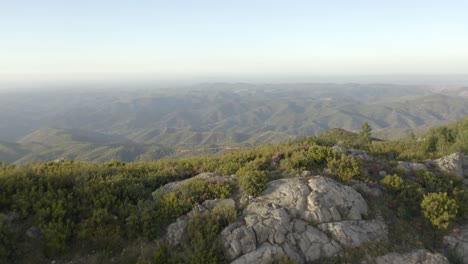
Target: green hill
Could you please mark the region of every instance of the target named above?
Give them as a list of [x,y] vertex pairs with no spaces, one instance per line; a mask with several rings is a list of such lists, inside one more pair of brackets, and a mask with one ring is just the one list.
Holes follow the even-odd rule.
[[[272,245],[278,248],[289,247],[292,253],[288,255],[272,255],[272,261],[279,263],[294,263],[306,257],[296,252],[321,252],[322,245],[335,243],[337,250],[316,259],[326,263],[358,263],[389,255],[412,253],[416,249],[430,250],[438,259],[460,261],[459,251],[444,249],[444,235],[458,237],[468,225],[465,215],[468,211],[468,190],[464,181],[468,175],[454,175],[430,166],[423,169],[406,171],[399,167],[398,159],[410,153],[413,157],[436,158],[455,149],[468,151],[467,128],[467,118],[449,126],[433,128],[426,134],[395,141],[375,141],[359,149],[339,150],[329,147],[335,143],[350,144],[357,148],[357,134],[340,129],[333,129],[318,136],[230,151],[224,154],[128,163],[116,161],[97,163],[67,160],[14,165],[4,163],[0,164],[0,263],[7,263],[143,263],[197,263],[202,258],[205,263],[226,263],[252,252],[259,253],[265,246]],[[54,139],[70,145],[70,153],[78,146],[83,138],[61,129],[42,129],[22,139],[23,144],[32,148],[56,148]],[[322,230],[328,225],[339,225],[341,232],[363,230],[353,244],[349,247],[350,236],[340,237]],[[285,244],[281,234],[296,233],[299,240],[309,235],[315,242],[306,247]],[[248,242],[257,247],[234,256],[227,251],[233,246],[249,247],[248,243],[235,242],[246,237],[259,238]],[[93,150],[83,147],[90,154],[102,155],[100,147],[96,145]],[[3,145],[2,151],[14,154],[15,145]],[[112,152],[110,145],[102,145],[106,152],[116,156],[119,150]],[[326,222],[318,224],[306,217]]]

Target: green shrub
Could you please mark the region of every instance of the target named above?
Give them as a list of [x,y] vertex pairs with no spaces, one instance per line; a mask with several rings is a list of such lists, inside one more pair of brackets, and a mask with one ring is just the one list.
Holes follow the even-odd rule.
[[170,262],[170,257],[171,257],[169,248],[167,244],[165,243],[161,243],[157,249],[153,254],[153,263],[156,264],[168,264],[173,262]]
[[227,263],[227,261],[219,234],[226,226],[236,219],[237,215],[235,209],[219,204],[210,212],[203,214],[197,213],[190,218],[187,224],[187,229],[184,237],[185,239],[182,243],[182,252],[173,251],[165,244],[160,245],[153,255],[153,259],[154,263],[190,263],[199,264],[210,263],[214,264],[221,263]]
[[295,264],[299,263],[295,260],[291,259],[287,256],[286,255],[282,255],[278,257],[273,258],[275,259],[267,260],[266,264]]
[[15,257],[15,254],[17,239],[16,235],[12,228],[10,221],[4,216],[0,214],[0,263],[12,263]]
[[388,191],[394,194],[398,193],[398,192],[402,191],[402,190],[404,186],[404,181],[401,177],[396,174],[392,175],[388,175],[384,177],[381,181],[383,185],[387,188]]
[[257,196],[263,191],[268,180],[266,173],[262,171],[254,171],[248,170],[244,168],[240,168],[237,173],[239,186],[243,192],[249,195],[253,196]]
[[93,212],[90,218],[83,221],[80,226],[79,229],[78,237],[83,240],[90,249],[94,249],[106,253],[116,252],[120,249],[121,239],[121,229],[116,217],[111,214],[105,209],[98,209]]
[[447,193],[430,193],[424,196],[421,205],[422,210],[425,217],[433,226],[439,229],[447,229],[456,217],[458,210],[459,206],[456,200],[451,198],[447,196]]
[[331,171],[334,175],[338,177],[338,179],[344,182],[347,182],[356,177],[360,175],[360,162],[356,159],[343,154],[339,155],[341,156],[331,158],[328,162],[327,166]]

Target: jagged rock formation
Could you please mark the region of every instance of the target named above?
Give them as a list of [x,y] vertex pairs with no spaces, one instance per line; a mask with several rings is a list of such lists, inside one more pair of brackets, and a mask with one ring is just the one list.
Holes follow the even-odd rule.
[[432,253],[427,250],[423,249],[418,249],[420,250],[415,250],[404,254],[392,253],[387,254],[383,256],[377,257],[375,261],[378,264],[393,264],[397,263],[412,264],[450,264],[446,257],[440,254],[436,253]]
[[444,243],[449,249],[454,251],[454,253],[464,262],[462,263],[468,264],[468,225],[467,225],[460,227],[460,233],[447,236],[444,237]]
[[315,176],[308,179],[304,178],[282,179],[270,182],[263,194],[246,207],[241,217],[235,222],[224,229],[221,235],[229,257],[235,263],[263,263],[280,256],[285,255],[302,263],[313,261],[321,258],[339,255],[345,247],[358,247],[364,243],[379,240],[385,240],[387,236],[386,224],[379,220],[367,221],[362,218],[368,214],[368,208],[367,204],[361,195],[351,187],[340,184],[331,179],[320,176]]
[[453,153],[449,155],[433,161],[433,164],[437,167],[442,171],[455,174],[460,177],[463,178],[468,179],[468,156],[464,155],[460,153]]

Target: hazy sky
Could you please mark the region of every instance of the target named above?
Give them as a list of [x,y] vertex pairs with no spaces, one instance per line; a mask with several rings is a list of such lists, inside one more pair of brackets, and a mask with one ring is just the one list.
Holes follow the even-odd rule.
[[230,1],[216,0],[168,0],[162,1],[126,0],[0,0],[0,75],[7,76],[30,74],[53,76],[66,75],[144,75],[151,74],[155,76],[266,75],[413,74],[468,74],[468,0],[438,0],[366,0],[322,0],[318,1],[270,0],[235,0]]

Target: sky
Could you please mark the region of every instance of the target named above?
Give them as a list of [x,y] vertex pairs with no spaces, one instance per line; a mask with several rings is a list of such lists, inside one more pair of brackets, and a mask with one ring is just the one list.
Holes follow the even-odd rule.
[[238,0],[234,1],[214,0],[167,0],[163,1],[135,0],[0,0],[0,78],[22,78],[26,76],[40,76],[44,78],[91,78],[95,76],[144,78],[149,76],[157,78],[175,78],[213,76],[281,76],[417,74],[421,75],[468,74],[468,1],[442,0],[391,0],[322,0],[318,1],[270,0]]

